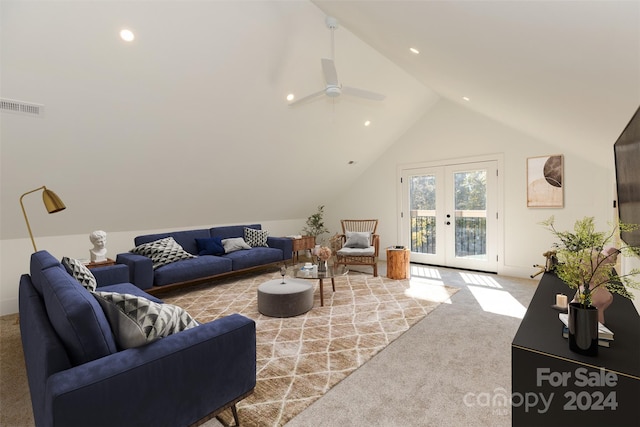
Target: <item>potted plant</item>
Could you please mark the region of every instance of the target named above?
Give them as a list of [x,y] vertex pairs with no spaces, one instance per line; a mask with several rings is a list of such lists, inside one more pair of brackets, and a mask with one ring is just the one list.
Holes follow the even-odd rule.
[[321,235],[329,232],[329,230],[325,227],[323,218],[324,212],[324,205],[320,205],[322,206],[318,206],[317,212],[309,216],[306,221],[306,225],[302,231],[307,235],[315,237],[316,241],[316,244],[319,244],[319,240],[323,239],[318,239]]
[[[616,293],[630,299],[634,298],[627,288],[640,288],[640,284],[635,278],[640,270],[634,269],[625,274],[619,274],[614,267],[616,263],[618,254],[629,256],[640,254],[639,248],[626,245],[616,246],[616,239],[620,231],[631,231],[637,229],[638,225],[630,224],[616,223],[606,232],[596,231],[593,217],[586,217],[575,222],[573,231],[558,231],[554,225],[554,216],[541,223],[560,241],[554,244],[558,262],[555,266],[555,274],[571,288],[576,290],[576,294],[569,306],[569,343],[572,350],[585,354],[597,354],[598,322],[604,323],[604,311],[612,301],[612,293]],[[589,322],[588,326],[582,325],[583,322]]]

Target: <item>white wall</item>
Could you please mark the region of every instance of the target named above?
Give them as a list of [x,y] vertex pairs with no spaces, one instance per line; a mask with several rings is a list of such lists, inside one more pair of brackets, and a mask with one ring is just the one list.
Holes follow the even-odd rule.
[[[537,270],[531,266],[544,261],[542,253],[549,249],[553,239],[538,223],[554,214],[558,228],[570,227],[577,218],[594,215],[598,224],[605,226],[612,217],[613,183],[613,141],[603,141],[603,151],[582,153],[565,151],[562,144],[539,140],[487,118],[450,101],[442,100],[422,119],[381,156],[373,166],[364,171],[355,184],[340,194],[326,207],[327,223],[337,228],[341,217],[377,217],[380,221],[378,230],[381,237],[381,248],[398,243],[397,165],[444,160],[462,158],[498,153],[504,155],[504,208],[504,253],[500,254],[499,274],[527,277]],[[526,207],[526,158],[552,154],[564,154],[565,207],[561,209],[532,209]],[[610,169],[598,166],[606,152],[610,155]]]

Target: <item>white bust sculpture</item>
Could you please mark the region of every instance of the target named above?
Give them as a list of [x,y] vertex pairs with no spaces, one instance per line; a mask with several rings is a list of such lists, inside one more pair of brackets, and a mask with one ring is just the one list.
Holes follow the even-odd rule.
[[91,262],[102,262],[107,261],[106,252],[107,254],[106,243],[106,239],[107,235],[105,231],[97,230],[92,232],[89,236],[90,241],[94,246],[90,251],[90,258]]

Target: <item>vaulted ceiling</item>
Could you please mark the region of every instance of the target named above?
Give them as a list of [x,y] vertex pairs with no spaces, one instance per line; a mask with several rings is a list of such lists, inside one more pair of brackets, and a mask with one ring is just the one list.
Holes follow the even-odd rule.
[[[453,100],[494,119],[547,141],[582,149],[605,144],[610,147],[640,104],[640,1],[335,1],[313,0],[327,14],[337,17],[344,26],[419,81],[443,97]],[[410,52],[411,47],[419,50],[419,56]]]
[[[1,179],[1,239],[27,236],[17,201],[21,193],[44,184],[58,192],[72,209],[38,222],[49,227],[38,234],[75,234],[101,228],[113,231],[301,218],[348,186],[443,97],[546,141],[578,150],[608,148],[640,102],[640,2],[439,1],[97,1],[91,2],[2,0],[1,7],[1,96],[45,105],[42,119],[2,112]],[[340,27],[335,31],[335,62],[341,82],[387,95],[383,103],[350,97],[324,98],[289,107],[285,95],[305,96],[324,87],[320,58],[331,56],[330,32],[324,22],[327,15],[337,18]],[[134,43],[124,43],[117,35],[124,26],[136,32]]]

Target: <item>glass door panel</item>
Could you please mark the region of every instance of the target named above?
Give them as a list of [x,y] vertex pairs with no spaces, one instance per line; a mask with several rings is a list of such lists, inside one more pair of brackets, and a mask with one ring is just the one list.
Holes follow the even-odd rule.
[[401,230],[403,243],[411,248],[411,262],[497,272],[497,161],[482,162],[411,169],[403,171],[402,178],[403,188]]

